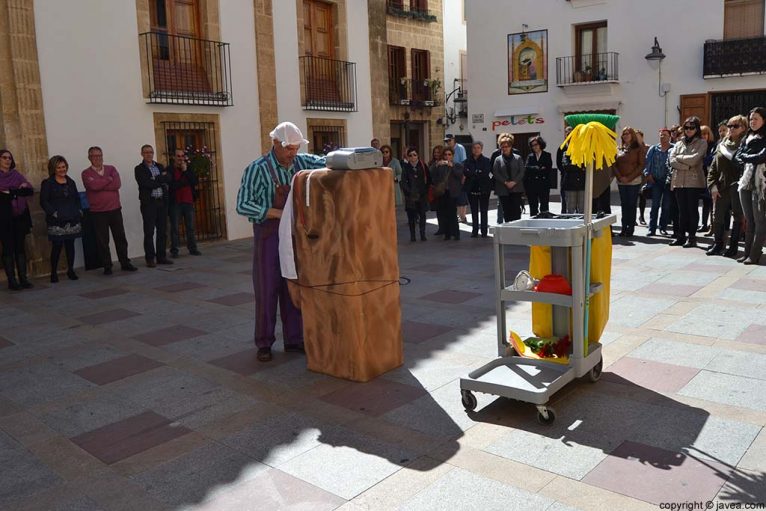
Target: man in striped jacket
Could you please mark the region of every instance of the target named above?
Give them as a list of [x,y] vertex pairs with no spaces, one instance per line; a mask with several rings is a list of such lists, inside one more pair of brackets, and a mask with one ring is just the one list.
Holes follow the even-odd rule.
[[255,329],[254,340],[258,349],[257,356],[259,361],[266,362],[272,359],[271,347],[275,341],[276,312],[279,305],[285,351],[304,352],[301,312],[293,304],[288,293],[287,282],[281,275],[278,249],[279,245],[278,228],[288,189],[293,175],[300,170],[322,168],[326,165],[324,157],[298,152],[301,144],[308,143],[297,126],[289,122],[281,122],[270,134],[273,145],[269,152],[251,163],[245,170],[237,198],[237,213],[247,217],[253,225],[254,243],[253,269],[252,274],[255,297]]

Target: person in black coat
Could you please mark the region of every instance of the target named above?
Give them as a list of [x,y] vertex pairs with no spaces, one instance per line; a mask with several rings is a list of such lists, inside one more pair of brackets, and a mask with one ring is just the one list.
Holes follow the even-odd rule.
[[[166,247],[167,241],[167,231],[169,188],[173,176],[162,165],[154,160],[154,148],[149,144],[142,146],[141,151],[143,160],[134,170],[139,192],[140,208],[143,220],[145,258],[147,267],[154,267],[158,264],[174,264],[167,257]],[[154,239],[156,229],[156,246]]]
[[410,233],[410,241],[416,241],[416,225],[418,223],[421,241],[426,241],[426,214],[428,207],[428,189],[430,182],[426,166],[419,158],[417,150],[411,147],[406,152],[406,161],[402,162],[402,174],[400,185],[404,199],[405,209],[407,214]]
[[453,162],[454,153],[451,148],[445,147],[442,153],[442,160],[433,165],[429,171],[434,189],[434,195],[438,202],[437,215],[440,219],[440,224],[444,230],[445,240],[460,240],[460,234],[457,216],[457,200],[462,191],[462,187],[464,179],[464,168],[462,164]]
[[464,188],[468,196],[472,217],[472,238],[478,237],[480,228],[482,237],[488,237],[488,212],[489,196],[494,187],[494,181],[491,175],[491,160],[482,154],[483,150],[483,142],[477,141],[472,144],[471,154],[464,163],[466,178]]
[[48,237],[52,244],[50,259],[51,267],[50,283],[55,283],[59,281],[57,271],[58,263],[62,248],[65,249],[67,264],[67,275],[70,280],[79,280],[74,270],[75,252],[74,240],[82,235],[82,227],[81,223],[82,213],[80,199],[76,184],[67,174],[69,166],[65,158],[59,155],[55,155],[48,161],[48,171],[49,177],[42,182],[40,193],[40,206],[45,211]]
[[[27,289],[33,287],[27,276],[27,265],[25,249],[25,239],[31,230],[32,224],[28,204],[28,198],[34,194],[31,183],[16,169],[15,161],[10,151],[1,148],[0,153],[0,245],[2,245],[2,263],[6,273],[8,288],[14,290]],[[15,269],[18,269],[19,281],[16,280]]]
[[549,212],[550,180],[550,174],[553,167],[552,159],[550,153],[544,150],[546,146],[545,141],[539,136],[534,136],[529,141],[529,146],[531,151],[527,157],[526,164],[526,170],[524,178],[524,187],[530,207],[530,215],[534,217],[540,212]]

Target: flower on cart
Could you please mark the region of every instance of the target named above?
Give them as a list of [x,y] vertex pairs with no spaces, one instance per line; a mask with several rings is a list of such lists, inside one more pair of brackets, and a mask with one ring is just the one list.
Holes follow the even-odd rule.
[[532,337],[524,340],[524,344],[531,349],[533,353],[542,358],[550,358],[557,357],[562,358],[568,356],[571,345],[570,335],[566,335],[560,338],[553,337],[545,338]]

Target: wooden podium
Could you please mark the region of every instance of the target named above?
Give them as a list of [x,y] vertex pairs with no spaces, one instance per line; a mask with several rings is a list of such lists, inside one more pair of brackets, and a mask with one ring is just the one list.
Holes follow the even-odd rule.
[[294,215],[293,238],[298,279],[289,283],[291,297],[302,312],[307,363],[310,370],[350,380],[364,382],[401,365],[403,360],[396,220],[391,169],[378,168],[365,170],[318,170],[299,173],[294,180],[293,201]]

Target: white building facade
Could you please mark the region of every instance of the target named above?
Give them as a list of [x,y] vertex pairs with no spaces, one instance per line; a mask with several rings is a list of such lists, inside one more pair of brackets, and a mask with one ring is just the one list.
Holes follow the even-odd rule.
[[[621,116],[618,128],[629,126],[645,131],[647,143],[656,143],[658,128],[678,123],[686,115],[698,115],[704,123],[714,125],[757,104],[766,104],[766,53],[763,0],[696,0],[627,2],[615,0],[486,0],[466,2],[468,61],[468,73],[470,77],[469,128],[474,139],[482,140],[490,152],[500,132],[514,133],[517,146],[526,154],[529,137],[541,134],[553,154],[563,138],[564,114],[586,112],[610,112]],[[661,49],[650,59],[655,36]]]
[[175,148],[206,149],[215,165],[201,181],[201,196],[197,203],[197,234],[202,240],[235,239],[253,235],[248,220],[236,214],[236,198],[244,168],[268,148],[268,131],[280,120],[294,121],[312,143],[307,150],[321,151],[324,145],[367,145],[372,135],[372,125],[367,2],[340,0],[141,0],[119,1],[87,0],[35,0],[34,22],[47,153],[64,155],[70,163],[70,175],[82,191],[80,172],[89,166],[87,148],[94,145],[103,148],[106,163],[117,166],[122,178],[121,201],[131,257],[143,256],[143,233],[134,168],[141,160],[140,149],[143,144],[154,145],[157,161],[166,165]]
[[[465,3],[471,0],[443,0],[444,32],[445,124],[446,132],[465,137],[470,135],[467,112],[469,84],[467,74],[466,32]],[[467,140],[461,137],[461,141]]]

